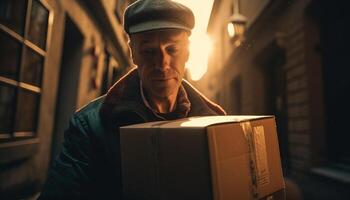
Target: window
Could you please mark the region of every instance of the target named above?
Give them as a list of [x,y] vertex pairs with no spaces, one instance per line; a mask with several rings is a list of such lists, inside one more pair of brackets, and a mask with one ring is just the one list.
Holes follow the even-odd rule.
[[1,43],[0,53],[0,143],[22,139],[35,137],[35,133],[37,128],[38,110],[40,101],[42,84],[42,79],[44,68],[44,62],[46,54],[49,15],[50,13],[48,7],[45,2],[38,0],[0,0],[0,45]]

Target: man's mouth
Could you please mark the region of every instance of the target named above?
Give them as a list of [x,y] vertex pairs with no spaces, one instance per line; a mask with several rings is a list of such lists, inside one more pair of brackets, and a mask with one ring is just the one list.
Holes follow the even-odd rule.
[[172,74],[170,71],[165,72],[155,71],[154,73],[150,73],[148,79],[152,81],[156,81],[163,82],[168,81],[174,79],[176,79],[176,77],[173,72]]
[[154,78],[151,80],[156,81],[167,81],[173,79],[172,77],[165,77],[167,78],[161,77],[163,78]]
[[157,76],[150,77],[150,80],[155,81],[167,81],[175,78],[173,76],[163,75],[159,75]]

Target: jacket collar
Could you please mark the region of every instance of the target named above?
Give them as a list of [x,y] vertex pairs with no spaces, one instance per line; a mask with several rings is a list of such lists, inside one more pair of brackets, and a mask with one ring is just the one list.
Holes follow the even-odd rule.
[[[119,80],[109,89],[103,102],[100,111],[100,115],[103,121],[111,123],[116,122],[118,119],[123,118],[125,113],[131,113],[138,117],[140,122],[141,121],[145,122],[150,121],[162,120],[153,114],[151,110],[146,107],[143,101],[140,90],[140,83],[138,75],[136,68],[134,68],[125,75]],[[188,116],[219,115],[226,115],[225,111],[219,106],[209,100],[192,86],[190,83],[184,80],[182,84],[183,87],[186,92],[189,101],[192,105],[188,113]]]
[[[191,104],[189,100],[186,92],[182,85],[181,84],[177,95],[175,110],[170,114],[174,114],[177,117],[187,117],[191,107]],[[166,120],[166,119],[163,114],[158,113],[156,110],[151,107],[145,94],[142,86],[142,82],[140,80],[140,91],[143,102],[146,107],[150,110],[151,110],[153,114],[161,119]]]

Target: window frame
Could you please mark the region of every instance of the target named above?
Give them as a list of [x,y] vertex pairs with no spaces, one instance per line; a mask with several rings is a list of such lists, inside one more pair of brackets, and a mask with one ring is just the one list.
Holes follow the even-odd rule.
[[[40,86],[40,87],[30,84],[22,82],[20,79],[16,80],[9,78],[0,75],[0,83],[10,86],[16,87],[16,108],[17,106],[18,90],[22,90],[34,93],[38,96],[39,99],[37,103],[36,120],[35,130],[31,131],[15,131],[14,127],[12,128],[11,133],[0,133],[0,164],[16,161],[34,155],[38,148],[39,140],[37,132],[40,125],[39,124],[41,101],[43,93],[42,89],[44,83],[42,81]],[[37,54],[43,58],[41,76],[41,81],[43,80],[46,68],[46,61],[50,45],[52,32],[53,20],[54,16],[53,9],[46,0],[36,0],[48,11],[46,33],[46,42],[42,50],[39,45],[37,45],[28,40],[29,36],[30,21],[33,2],[34,0],[28,0],[25,11],[24,28],[23,36],[0,23],[0,31],[20,43],[21,46],[19,60],[20,58],[19,71],[19,75],[25,63],[24,60],[24,51],[31,51]],[[15,124],[15,116],[12,123]],[[17,114],[15,108],[14,115]],[[13,151],[16,153],[9,153]]]

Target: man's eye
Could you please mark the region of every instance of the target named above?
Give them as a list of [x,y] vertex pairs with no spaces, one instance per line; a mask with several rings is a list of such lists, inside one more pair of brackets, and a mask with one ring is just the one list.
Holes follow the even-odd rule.
[[172,54],[176,54],[178,52],[178,48],[174,47],[170,47],[167,49],[168,53]]

